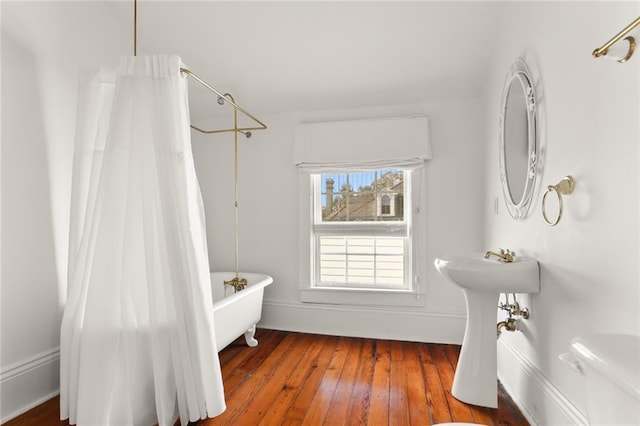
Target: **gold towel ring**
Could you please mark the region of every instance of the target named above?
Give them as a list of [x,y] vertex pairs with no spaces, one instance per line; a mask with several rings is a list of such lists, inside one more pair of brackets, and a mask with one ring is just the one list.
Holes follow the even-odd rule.
[[[563,214],[563,203],[562,194],[567,195],[572,193],[575,187],[575,182],[572,176],[566,176],[556,185],[551,185],[547,186],[547,190],[544,195],[542,201],[542,211],[544,220],[548,225],[553,226],[557,225],[561,219]],[[557,218],[553,222],[548,219],[546,212],[546,199],[547,195],[552,192],[555,192],[558,198],[559,205],[559,209]]]

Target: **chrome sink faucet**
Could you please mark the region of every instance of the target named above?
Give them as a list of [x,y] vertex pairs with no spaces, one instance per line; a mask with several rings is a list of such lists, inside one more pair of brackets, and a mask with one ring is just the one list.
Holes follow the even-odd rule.
[[516,253],[509,250],[500,249],[498,253],[491,251],[487,251],[484,255],[484,259],[489,259],[492,255],[497,257],[500,260],[506,263],[512,263],[515,259]]

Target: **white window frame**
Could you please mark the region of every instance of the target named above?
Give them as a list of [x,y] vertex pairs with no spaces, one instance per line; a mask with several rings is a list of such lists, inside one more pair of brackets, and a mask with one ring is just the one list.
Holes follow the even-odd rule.
[[[421,197],[414,197],[421,186],[421,172],[416,176],[416,170],[400,168],[405,172],[404,197],[407,202],[404,212],[406,225],[403,225],[408,236],[405,241],[405,288],[321,286],[316,285],[316,267],[315,260],[316,244],[315,231],[316,213],[315,199],[320,199],[314,191],[320,191],[320,185],[314,185],[314,179],[319,179],[319,174],[300,173],[301,199],[307,201],[300,203],[299,217],[300,247],[299,259],[300,263],[300,297],[302,302],[312,303],[390,307],[421,307],[425,305],[424,291],[418,271],[417,248],[422,245],[418,239],[415,225],[419,217],[419,205],[414,205],[411,200]],[[338,231],[343,223],[325,224],[321,227],[323,232]],[[359,223],[349,227],[359,232],[368,232],[367,224]],[[398,225],[385,223],[388,232],[397,231]],[[335,172],[351,173],[350,170],[335,170]]]
[[[313,244],[310,262],[314,273],[312,287],[317,288],[338,288],[375,290],[388,289],[410,291],[411,287],[412,254],[411,245],[411,208],[410,204],[411,196],[411,172],[403,169],[403,188],[405,188],[405,204],[404,217],[402,221],[391,221],[337,222],[322,222],[321,189],[321,174],[311,174],[313,189],[313,217],[312,222]],[[377,237],[390,236],[403,238],[404,268],[403,272],[404,282],[401,286],[380,283],[374,286],[356,283],[350,284],[321,282],[319,261],[320,241],[321,236],[364,236]],[[358,173],[353,171],[343,171],[339,173]]]

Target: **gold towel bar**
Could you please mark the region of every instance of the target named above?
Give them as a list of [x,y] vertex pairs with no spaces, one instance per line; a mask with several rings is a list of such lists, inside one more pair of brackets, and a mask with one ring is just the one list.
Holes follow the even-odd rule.
[[627,61],[633,54],[636,46],[636,42],[633,36],[624,37],[640,24],[640,17],[639,17],[622,30],[606,43],[602,47],[598,48],[593,51],[593,57],[597,58],[602,56],[607,55],[609,48],[623,38],[629,42],[628,52],[624,57],[618,60],[618,62],[623,63]]

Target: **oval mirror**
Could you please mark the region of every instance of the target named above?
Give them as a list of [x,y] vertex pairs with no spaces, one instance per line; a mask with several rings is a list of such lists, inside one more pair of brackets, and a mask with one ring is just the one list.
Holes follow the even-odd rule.
[[536,101],[535,93],[530,72],[524,61],[517,59],[509,69],[503,91],[500,115],[499,133],[500,137],[500,165],[502,186],[505,202],[509,212],[513,218],[520,220],[527,217],[533,195],[537,170],[538,145],[537,136]]

